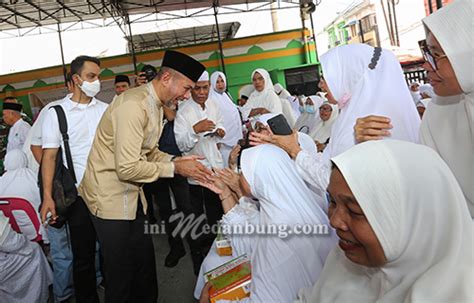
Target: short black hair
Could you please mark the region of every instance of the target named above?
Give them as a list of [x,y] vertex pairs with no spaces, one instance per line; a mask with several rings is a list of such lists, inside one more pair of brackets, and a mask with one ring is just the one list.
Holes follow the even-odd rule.
[[100,67],[100,61],[99,59],[95,57],[85,56],[78,56],[71,62],[70,69],[70,74],[72,75],[79,74],[81,73],[85,62],[87,61],[92,62],[96,64]]
[[10,96],[8,96],[3,99],[4,102],[8,102],[9,100],[16,101],[17,101],[17,98]]

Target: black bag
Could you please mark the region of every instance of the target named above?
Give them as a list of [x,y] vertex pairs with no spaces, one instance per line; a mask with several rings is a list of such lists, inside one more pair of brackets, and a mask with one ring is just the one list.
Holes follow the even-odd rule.
[[[64,111],[60,105],[52,106],[56,111],[58,118],[60,131],[62,135],[65,151],[67,164],[68,168],[64,167],[62,149],[60,146],[57,154],[55,164],[55,171],[53,179],[53,191],[52,195],[55,202],[56,215],[58,216],[55,224],[51,224],[52,227],[59,228],[63,226],[66,222],[71,208],[78,196],[76,185],[76,179],[69,144],[69,138],[67,132],[67,122]],[[38,180],[41,196],[43,199],[43,184],[42,179],[41,168],[40,166]]]

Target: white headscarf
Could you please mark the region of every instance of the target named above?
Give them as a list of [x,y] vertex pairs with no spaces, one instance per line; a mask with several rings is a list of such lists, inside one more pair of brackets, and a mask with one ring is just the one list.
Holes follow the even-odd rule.
[[395,55],[390,51],[383,49],[374,69],[369,68],[374,54],[374,48],[365,44],[351,44],[334,48],[321,57],[321,63],[325,79],[332,94],[339,103],[340,113],[332,128],[331,139],[328,146],[324,151],[323,155],[326,160],[343,152],[355,144],[355,139],[353,127],[356,123],[356,119],[370,115],[377,115],[390,117],[392,126],[390,138],[414,142],[418,142],[420,118],[409,92],[400,64]]
[[341,172],[368,220],[384,251],[388,263],[378,268],[370,268],[356,264],[346,258],[342,250],[338,246],[330,253],[320,278],[312,290],[301,290],[299,302],[365,302],[473,302],[474,273],[473,268],[473,231],[462,192],[449,168],[435,152],[424,146],[408,142],[393,140],[367,142],[357,145],[346,152],[332,159]]
[[416,107],[422,107],[427,108],[428,105],[432,99],[430,98],[426,98],[428,99],[422,99],[417,102]]
[[274,86],[274,89],[278,96],[282,99],[287,99],[292,96],[291,95],[280,83],[276,83]]
[[226,92],[218,92],[216,88],[216,84],[219,77],[221,77],[227,87],[226,77],[223,72],[216,71],[210,76],[211,90],[209,96],[219,107],[224,120],[224,126],[226,131],[226,135],[220,142],[228,146],[233,146],[243,137],[242,130],[242,125],[239,113],[237,107]]
[[323,105],[329,105],[332,109],[331,115],[329,119],[326,121],[322,121],[320,118],[317,125],[311,131],[309,135],[315,140],[316,140],[321,143],[325,143],[327,140],[331,135],[331,129],[339,114],[339,110],[338,106],[330,103],[326,101],[320,107]]
[[249,84],[242,86],[239,91],[239,97],[244,96],[246,96],[248,98],[252,93],[255,90],[252,84]]
[[320,121],[319,112],[319,107],[325,102],[321,97],[313,95],[313,96],[304,97],[303,104],[305,104],[307,98],[310,98],[313,103],[315,111],[314,113],[303,112],[299,117],[295,124],[294,128],[304,133],[309,134]]
[[472,0],[457,0],[422,20],[425,25],[437,39],[453,68],[457,79],[464,93],[458,96],[444,97],[435,96],[424,114],[421,130],[421,142],[435,149],[447,163],[453,172],[462,188],[472,217],[474,218],[474,188],[473,184],[474,176],[474,83],[473,69],[474,47],[472,17],[474,13],[474,4]]
[[4,175],[0,177],[0,197],[15,197],[22,198],[32,203],[37,210],[41,202],[39,190],[37,183],[37,177],[33,170],[27,168],[28,164],[28,160],[26,154],[17,149],[18,150],[12,150],[7,153],[4,161],[5,171]]
[[419,93],[420,95],[424,93],[428,95],[431,98],[433,98],[435,95],[433,88],[430,84],[422,84],[419,89]]
[[267,109],[270,113],[282,113],[282,107],[281,102],[273,87],[273,84],[269,74],[266,70],[259,68],[254,71],[251,76],[252,80],[255,74],[255,73],[259,73],[264,79],[264,89],[261,91],[254,90],[249,97],[249,99],[246,104],[242,108],[242,114],[245,121],[248,117],[251,110],[257,108],[263,108]]
[[[250,186],[252,195],[260,201],[260,224],[264,225],[273,224],[293,226],[297,224],[328,224],[327,216],[314,200],[313,195],[297,172],[295,163],[291,160],[286,152],[273,145],[266,144],[247,149],[242,152],[241,164],[242,172]],[[258,237],[251,259],[252,265],[252,289],[250,298],[252,302],[290,302],[296,298],[298,290],[304,285],[312,285],[318,277],[327,255],[334,245],[334,238],[327,236],[291,236],[282,240],[277,236],[266,235],[268,236]]]
[[293,128],[296,122],[296,116],[293,109],[291,101],[290,102],[291,94],[280,84],[278,83],[274,85],[274,89],[281,101],[282,108],[282,112],[286,119],[289,125]]

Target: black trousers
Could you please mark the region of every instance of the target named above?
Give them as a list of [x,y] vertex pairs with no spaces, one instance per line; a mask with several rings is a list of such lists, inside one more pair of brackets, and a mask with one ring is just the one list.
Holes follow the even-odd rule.
[[[206,215],[207,221],[211,228],[216,225],[218,221],[222,218],[224,212],[223,211],[222,205],[218,195],[206,188],[198,185],[189,185],[190,187],[191,201],[194,211],[198,216],[204,214]],[[210,233],[204,235],[200,237],[200,240],[203,251],[206,255],[210,247],[217,234]]]
[[[182,213],[184,217],[194,214],[194,210],[191,204],[189,185],[186,178],[180,175],[176,175],[172,178],[161,178],[155,182],[144,185],[144,189],[148,203],[148,208],[149,214],[153,214],[153,196],[155,196],[159,209],[160,217],[165,223],[165,228],[168,238],[168,242],[172,251],[185,251],[181,236],[181,229],[178,233],[174,233],[178,227],[179,219],[172,222],[170,222],[170,217],[174,214]],[[200,249],[199,240],[191,238],[191,230],[185,236],[192,253],[197,253]],[[173,210],[169,189],[173,192],[177,208]]]
[[95,264],[96,242],[96,233],[91,219],[89,215],[89,211],[82,198],[80,196],[73,205],[68,218],[68,223],[70,231],[72,253],[73,255],[73,280],[76,302],[94,303],[99,301],[96,289],[96,273]]
[[92,215],[92,220],[96,229],[104,260],[105,278],[105,303],[135,302],[146,303],[156,303],[158,298],[158,285],[157,280],[154,250],[151,235],[145,232],[145,225],[146,217],[144,214],[140,199],[138,199],[138,206],[135,220],[111,220],[101,219]]

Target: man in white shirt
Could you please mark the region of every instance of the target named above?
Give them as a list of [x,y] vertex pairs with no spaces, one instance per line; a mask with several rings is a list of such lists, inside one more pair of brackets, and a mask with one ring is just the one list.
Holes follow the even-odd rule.
[[[100,72],[100,61],[96,58],[85,56],[80,56],[71,62],[71,73],[74,87],[72,96],[66,96],[59,106],[64,110],[68,126],[69,142],[77,186],[79,186],[84,174],[89,154],[100,119],[107,108],[107,104],[98,100],[94,97],[100,90],[99,76]],[[87,208],[82,198],[79,196],[71,208],[67,221],[71,237],[71,243],[73,255],[73,277],[76,302],[99,302],[96,290],[96,273],[95,266],[96,234]],[[42,125],[42,144],[43,150],[41,171],[43,180],[43,202],[41,210],[41,217],[44,222],[47,215],[51,211],[53,224],[56,219],[55,203],[52,197],[52,184],[55,168],[55,161],[60,146],[62,150],[64,165],[67,166],[64,146],[62,136],[60,132],[58,118],[55,110],[49,109]]]
[[11,127],[9,131],[7,148],[7,152],[16,149],[22,149],[31,126],[26,122],[22,119],[21,114],[22,108],[22,104],[16,103],[16,99],[11,97],[7,97],[4,101],[3,108],[3,119],[5,123]]
[[[195,155],[205,157],[200,162],[208,168],[224,169],[224,161],[217,145],[225,135],[225,129],[223,125],[223,117],[218,106],[213,100],[209,98],[210,85],[208,71],[204,72],[191,91],[191,100],[182,104],[177,112],[174,129],[177,144],[183,155]],[[217,224],[217,221],[221,219],[223,211],[218,195],[201,186],[191,178],[187,178],[190,185],[191,203],[196,214],[199,215],[206,213],[207,221],[210,226]],[[211,235],[208,239],[210,243],[201,243],[207,248],[206,244],[211,244],[216,235]]]

